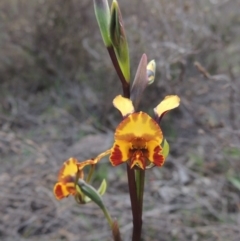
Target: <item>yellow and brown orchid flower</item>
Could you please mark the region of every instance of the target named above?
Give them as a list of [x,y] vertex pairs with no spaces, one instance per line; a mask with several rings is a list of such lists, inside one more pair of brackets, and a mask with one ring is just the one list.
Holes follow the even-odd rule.
[[87,160],[83,162],[78,162],[77,158],[69,158],[68,160],[64,162],[62,167],[59,172],[58,177],[58,181],[55,185],[53,190],[55,197],[59,200],[69,196],[69,195],[76,196],[77,192],[76,187],[76,183],[78,179],[84,179],[84,175],[83,168],[88,165],[94,165],[98,162],[95,160]]
[[[131,100],[123,97],[119,95],[114,99],[113,103],[116,108],[121,112],[124,118],[122,122],[117,126],[114,137],[115,141],[111,150],[110,161],[114,167],[127,161],[131,168],[136,167],[144,169],[154,166],[161,167],[164,163],[166,157],[163,151],[161,144],[163,141],[163,134],[159,126],[157,121],[152,118],[147,114],[143,112],[135,112],[134,107]],[[180,100],[178,96],[168,96],[154,109],[157,119],[161,119],[164,114],[168,111],[175,108],[179,105]]]

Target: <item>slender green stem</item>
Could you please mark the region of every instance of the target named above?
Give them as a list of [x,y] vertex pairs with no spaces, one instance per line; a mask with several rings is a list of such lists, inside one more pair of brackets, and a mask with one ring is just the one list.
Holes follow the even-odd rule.
[[112,228],[113,222],[113,221],[108,211],[104,205],[103,207],[101,207],[102,210],[109,224],[110,228]]
[[141,219],[142,217],[143,200],[144,191],[145,175],[145,170],[140,169],[135,171],[136,182],[137,190],[137,194],[139,205],[139,213]]
[[116,220],[113,221],[108,211],[104,205],[103,207],[101,207],[102,210],[107,220],[112,231],[112,233],[114,241],[122,241],[119,228],[118,224]]
[[88,174],[88,176],[86,180],[87,183],[89,183],[93,174],[95,167],[95,165],[91,165],[90,170]]

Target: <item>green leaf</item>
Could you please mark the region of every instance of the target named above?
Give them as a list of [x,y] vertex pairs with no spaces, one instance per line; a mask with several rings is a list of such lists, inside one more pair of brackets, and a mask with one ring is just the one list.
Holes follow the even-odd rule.
[[164,157],[166,159],[169,153],[170,147],[166,139],[164,139],[162,147],[163,148],[162,153],[162,154]]
[[105,179],[103,179],[103,180],[99,188],[98,187],[98,192],[101,196],[105,194],[104,193],[106,192],[107,187],[107,183]]
[[101,196],[100,195],[96,189],[90,185],[85,182],[84,180],[80,179],[79,179],[76,186],[78,186],[83,194],[85,195],[98,205],[101,209],[104,208],[104,207]]

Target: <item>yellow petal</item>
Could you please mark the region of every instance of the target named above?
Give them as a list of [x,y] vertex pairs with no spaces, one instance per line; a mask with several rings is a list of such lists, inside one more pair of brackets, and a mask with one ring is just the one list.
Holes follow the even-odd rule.
[[70,176],[75,176],[77,174],[78,170],[77,162],[78,162],[76,158],[69,158],[68,160],[64,162],[62,167],[59,172],[58,176],[58,180],[60,181],[64,179],[65,177]]
[[126,115],[130,114],[134,112],[134,107],[131,100],[127,98],[125,98],[120,95],[119,95],[115,97],[113,101],[113,105],[120,111],[123,117],[128,116]]
[[83,178],[83,173],[82,169],[86,166],[88,165],[92,165],[96,164],[99,160],[98,159],[90,160],[92,159],[81,162],[77,162],[79,161],[75,158],[69,158],[68,160],[64,162],[62,167],[59,172],[58,177],[58,181],[61,181],[65,183],[68,182],[65,180],[70,178],[68,177],[73,177],[77,175],[77,173],[79,174],[79,178]]
[[122,140],[128,142],[132,142],[135,138],[139,138],[146,142],[151,141],[149,140],[154,140],[158,143],[162,143],[163,136],[162,132],[158,124],[147,114],[143,112],[137,112],[139,113],[134,113],[125,118],[118,126],[115,133],[115,140]]
[[160,102],[160,104],[155,108],[154,109],[155,114],[160,118],[164,113],[179,106],[180,102],[180,98],[176,95],[169,95],[171,96],[166,96],[162,102]]
[[110,155],[109,159],[113,166],[116,166],[128,160],[128,154],[131,144],[130,142],[123,141],[119,140],[115,141],[115,142],[111,151],[111,155]]

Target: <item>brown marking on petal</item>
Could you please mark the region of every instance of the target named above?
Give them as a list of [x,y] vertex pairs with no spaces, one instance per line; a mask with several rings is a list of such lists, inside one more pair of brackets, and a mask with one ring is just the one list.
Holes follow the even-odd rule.
[[119,145],[115,145],[112,152],[110,156],[110,161],[114,167],[115,166],[116,166],[122,163],[123,163],[122,157],[123,157],[122,153],[119,147]]
[[161,131],[160,127],[159,126],[155,120],[151,119],[150,118],[149,123],[150,127],[156,131]]
[[135,138],[131,141],[132,146],[131,149],[146,149],[147,145],[146,144],[146,140],[144,138],[140,137],[141,138],[137,137]]
[[61,181],[63,184],[70,183],[74,183],[76,178],[76,176],[73,176],[69,175],[64,177],[63,177]]
[[116,140],[120,140],[128,142],[130,142],[135,138],[136,138],[134,134],[132,133],[128,133],[130,134],[120,134],[122,135],[115,134],[115,138]]
[[153,140],[156,140],[157,136],[158,135],[153,135],[146,133],[147,134],[143,134],[141,138],[146,142]]
[[138,120],[139,116],[140,113],[134,113],[130,116],[132,119],[132,121],[136,122]]
[[130,164],[130,168],[133,168],[135,165],[139,167],[144,170],[146,165],[146,161],[145,161],[146,159],[143,152],[140,150],[138,150],[133,153],[129,164]]
[[[139,115],[140,113],[140,118],[142,118],[142,123],[146,124],[149,118],[147,117],[149,117],[146,113],[140,112]],[[150,120],[152,120],[151,118]]]
[[76,194],[76,190],[75,185],[74,183],[67,183],[66,188],[66,189],[69,193],[70,194],[74,196]]
[[55,197],[59,200],[63,198],[68,196],[69,194],[66,193],[66,190],[63,190],[63,185],[59,183],[57,183],[54,187],[54,191]]
[[162,150],[160,146],[156,146],[154,149],[153,159],[153,163],[157,166],[161,167],[164,163],[164,157],[161,153],[161,149]]
[[75,158],[72,157],[70,158],[66,161],[65,161],[64,165],[66,166],[69,165],[76,164],[78,160]]
[[158,124],[155,120],[151,119],[149,123],[150,127],[154,130],[155,130],[155,135],[157,136],[162,140],[163,139],[163,135],[161,130]]

